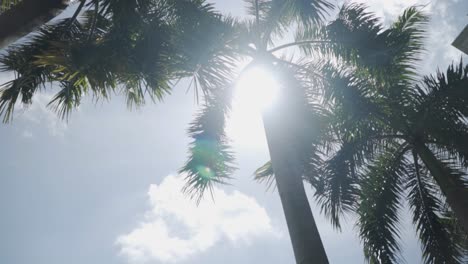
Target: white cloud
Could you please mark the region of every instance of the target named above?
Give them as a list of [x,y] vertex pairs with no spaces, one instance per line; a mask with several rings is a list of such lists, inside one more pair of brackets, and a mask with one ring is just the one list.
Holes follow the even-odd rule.
[[356,0],[352,2],[358,2],[366,4],[369,8],[369,10],[373,12],[384,21],[384,24],[388,25],[394,21],[407,8],[413,6],[421,6],[425,12],[429,14],[431,20],[427,30],[426,49],[420,69],[421,75],[434,73],[437,68],[445,69],[450,62],[459,60],[462,53],[455,49],[451,44],[462,28],[459,24],[463,19],[455,19],[458,17],[465,16],[458,13],[461,8],[458,0],[433,1],[423,0]]
[[33,103],[29,106],[25,107],[18,105],[18,110],[15,118],[23,119],[33,123],[47,127],[49,133],[53,136],[63,136],[67,128],[67,124],[66,121],[60,119],[58,115],[46,106],[54,96],[52,94],[38,93],[33,97]]
[[432,1],[425,0],[356,0],[355,2],[365,3],[368,7],[380,17],[385,18],[386,22],[389,18],[391,21],[401,14],[406,8],[413,6],[425,6],[424,11],[431,13],[433,6]]
[[126,257],[130,263],[141,263],[158,260],[164,263],[182,261],[198,253],[206,251],[220,241],[225,240],[235,243],[251,243],[253,239],[264,237],[277,237],[278,233],[273,228],[269,217],[265,209],[259,205],[255,199],[237,191],[229,194],[222,190],[215,187],[213,192],[215,199],[214,203],[211,199],[202,200],[198,206],[180,192],[185,180],[180,176],[168,176],[158,185],[151,185],[148,194],[151,207],[146,214],[145,219],[139,226],[127,234],[118,237],[116,242],[120,249],[120,254]]

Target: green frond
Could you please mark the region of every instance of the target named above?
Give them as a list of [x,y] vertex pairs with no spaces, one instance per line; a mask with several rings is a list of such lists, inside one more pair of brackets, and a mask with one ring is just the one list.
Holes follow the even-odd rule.
[[416,226],[422,246],[423,256],[425,263],[462,263],[462,248],[453,238],[451,233],[444,222],[446,221],[443,215],[443,204],[439,197],[440,191],[428,174],[426,169],[420,167],[418,159],[414,159],[414,167],[408,176],[408,180],[406,184],[406,189],[409,190],[408,196],[410,208],[413,212],[413,222]]
[[362,4],[349,4],[341,7],[337,19],[324,26],[315,28],[297,33],[296,37],[297,41],[312,40],[326,40],[330,42],[320,45],[300,46],[306,54],[311,54],[317,50],[324,54],[328,54],[342,58],[348,61],[366,66],[373,66],[388,60],[386,54],[381,53],[385,40],[378,34],[383,31],[383,27],[379,19],[372,13],[366,10],[366,6]]
[[23,0],[1,0],[0,3],[0,14],[10,9]]
[[[38,87],[48,82],[60,84],[66,86],[50,105],[63,117],[80,103],[69,100],[79,99],[78,94],[83,95],[90,92],[96,99],[107,99],[117,89],[126,96],[128,107],[142,106],[149,97],[152,101],[163,99],[172,89],[172,80],[193,76],[196,84],[205,93],[211,93],[214,87],[220,87],[228,83],[237,59],[239,42],[238,22],[231,18],[223,18],[214,11],[212,4],[195,1],[162,1],[157,3],[152,1],[105,1],[99,6],[100,12],[90,11],[84,12],[84,20],[67,19],[43,28],[28,42],[11,48],[5,56],[1,58],[2,71],[15,71],[18,75],[17,81],[5,84],[3,90],[12,88],[4,94],[0,112],[8,115],[6,120],[10,118],[17,98],[22,94],[23,102],[29,102]],[[28,83],[22,87],[18,86]]]
[[77,85],[72,81],[62,81],[60,85],[61,89],[51,100],[48,105],[63,119],[68,119],[68,118],[72,111],[80,105],[82,95],[85,93],[81,90],[81,86]]
[[177,34],[174,43],[177,54],[180,54],[177,60],[177,67],[183,70],[179,72],[179,78],[191,76],[194,80],[197,89],[199,87],[204,94],[209,93],[217,87],[221,87],[230,82],[235,74],[235,70],[240,59],[242,59],[242,52],[248,44],[243,45],[241,38],[243,25],[236,20],[228,17],[224,18],[217,16],[206,16],[194,21],[192,19],[189,26]]
[[[184,166],[179,172],[186,174],[186,184],[183,191],[199,202],[207,190],[211,191],[214,184],[226,184],[235,168],[233,164],[234,158],[224,131],[226,116],[229,110],[229,102],[223,101],[227,98],[225,94],[218,94],[218,97],[207,99],[204,107],[189,128],[189,133],[193,140],[190,147],[188,160]],[[223,92],[229,94],[230,87]]]
[[[456,187],[460,190],[465,193],[464,197],[468,197],[468,182],[467,173],[466,169],[462,165],[458,159],[452,155],[452,153],[436,148],[432,148],[431,151],[432,151],[440,164],[436,164],[441,167],[442,170],[446,173],[446,177],[449,177],[451,182],[455,184]],[[464,203],[468,204],[468,199]]]
[[421,11],[422,7],[413,6],[404,10],[403,14],[399,16],[390,29],[386,30],[384,33],[391,42],[390,46],[395,53],[393,56],[395,65],[396,65],[398,73],[396,77],[401,79],[403,75],[407,80],[415,80],[417,68],[417,62],[420,61],[424,51],[424,41],[428,35],[427,28],[429,20],[428,15]]
[[327,15],[329,10],[333,8],[333,5],[329,2],[325,0],[246,0],[247,8],[249,14],[259,21],[256,29],[260,43],[255,43],[261,46],[257,48],[266,48],[268,44],[271,44],[275,38],[282,37],[291,26],[297,25],[300,31],[301,30],[321,24]]
[[449,231],[451,235],[451,237],[455,244],[460,245],[462,249],[462,255],[464,256],[468,256],[468,235],[465,231],[461,225],[459,220],[455,217],[453,212],[447,204],[446,203],[443,207],[442,219],[443,223],[445,226]]
[[0,115],[3,115],[3,121],[7,122],[11,120],[15,104],[20,97],[21,103],[25,107],[32,103],[33,95],[42,87],[47,83],[52,81],[53,69],[44,65],[38,65],[34,63],[49,47],[50,43],[73,38],[81,34],[81,27],[76,23],[72,23],[67,19],[55,24],[43,27],[39,32],[35,33],[31,39],[25,43],[14,45],[7,50],[7,53],[0,57],[0,71],[12,71],[16,74],[14,79],[1,85],[0,96]]
[[248,14],[253,17],[252,28],[252,32],[254,33],[252,41],[257,47],[257,49],[266,49],[267,45],[272,43],[274,37],[281,37],[285,32],[291,21],[290,17],[284,14],[288,14],[286,1],[264,0],[244,0]]
[[426,136],[428,141],[437,145],[453,155],[458,157],[463,164],[468,165],[468,143],[465,141],[468,136],[468,126],[466,122],[468,115],[468,66],[463,66],[462,61],[458,66],[452,65],[447,69],[447,74],[438,72],[437,76],[428,76],[424,78],[422,83],[416,87],[417,92],[415,110],[415,114],[411,117],[414,124],[414,130]]
[[464,122],[460,120],[456,122],[439,122],[436,118],[431,122],[437,122],[437,125],[433,124],[425,123],[424,126],[425,132],[427,136],[427,141],[432,143],[432,145],[437,151],[441,153],[445,153],[445,156],[449,157],[458,163],[468,168],[468,143],[466,139],[468,138],[468,125]]
[[271,161],[268,161],[268,162],[256,170],[255,169],[254,176],[254,180],[260,183],[265,183],[267,187],[267,189],[271,188],[275,183],[275,178]]
[[[300,24],[300,27],[307,29],[322,24],[325,19],[329,14],[328,12],[334,7],[329,1],[325,0],[286,0],[288,7],[296,23]],[[275,1],[281,1],[277,0]]]
[[360,203],[357,211],[359,216],[358,220],[359,234],[363,242],[367,260],[371,263],[400,263],[400,255],[399,257],[400,246],[398,241],[399,235],[398,223],[399,221],[398,211],[401,207],[402,182],[403,178],[407,173],[407,161],[405,157],[406,147],[401,147],[397,149],[389,150],[377,159],[364,170],[361,182],[361,190]]
[[357,169],[354,150],[351,143],[344,143],[339,150],[334,153],[332,157],[325,161],[324,166],[318,176],[318,182],[314,186],[316,190],[314,195],[321,207],[321,212],[325,214],[325,216],[329,218],[334,227],[340,229],[341,225],[340,218],[347,212],[355,211],[359,191],[358,186],[359,180],[357,174]]
[[321,68],[322,76],[324,77],[323,88],[323,104],[329,108],[335,120],[334,122],[338,129],[353,137],[359,137],[359,130],[365,129],[375,134],[382,131],[386,125],[386,121],[382,119],[386,112],[385,106],[388,101],[379,90],[379,86],[375,84],[372,79],[350,68],[333,65],[328,63]]
[[309,56],[317,53],[321,56],[337,58],[358,67],[362,73],[371,73],[374,77],[381,81],[385,80],[390,83],[400,82],[402,80],[414,80],[414,67],[421,54],[427,20],[427,16],[416,7],[408,8],[389,29],[385,29],[379,19],[362,4],[348,4],[341,8],[337,18],[328,25],[297,33],[296,42],[303,42],[311,41],[309,45],[300,45],[301,49]]
[[468,65],[463,65],[463,60],[457,65],[453,64],[449,66],[445,73],[438,71],[436,76],[425,76],[421,84],[417,86],[419,103],[417,107],[418,111],[423,113],[432,112],[440,112],[441,115],[445,113],[451,115],[453,119],[468,117]]

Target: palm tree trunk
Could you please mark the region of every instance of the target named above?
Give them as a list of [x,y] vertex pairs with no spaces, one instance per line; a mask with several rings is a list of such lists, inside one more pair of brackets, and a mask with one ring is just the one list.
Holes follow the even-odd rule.
[[0,14],[0,48],[5,47],[11,43],[40,27],[54,17],[61,11],[68,6],[68,1],[60,0],[23,0],[10,9]]
[[466,232],[468,233],[468,189],[465,187],[460,185],[455,179],[451,179],[450,174],[445,167],[437,158],[428,147],[423,144],[416,144],[415,148],[420,157],[433,176],[443,192],[450,207],[453,211],[455,216]]
[[300,141],[295,133],[294,129],[299,130],[302,120],[289,108],[286,105],[276,104],[274,112],[264,113],[263,118],[264,125],[277,186],[285,215],[294,253],[297,264],[329,264],[328,260],[305,192],[302,178],[303,170],[299,148]]

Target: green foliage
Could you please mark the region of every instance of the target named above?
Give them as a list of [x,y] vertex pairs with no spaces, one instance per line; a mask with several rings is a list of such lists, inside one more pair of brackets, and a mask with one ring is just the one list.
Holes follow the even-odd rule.
[[28,43],[13,47],[9,49],[7,54],[0,57],[1,71],[16,71],[14,79],[5,83],[0,86],[0,113],[4,118],[4,122],[11,120],[13,111],[18,100],[25,106],[32,104],[33,95],[50,80],[55,75],[61,76],[62,73],[47,65],[37,65],[33,63],[38,55],[50,46],[50,43],[58,43],[66,39],[76,39],[80,37],[82,31],[78,23],[70,23],[70,20],[64,20],[55,25],[43,27]]
[[425,263],[461,263],[463,254],[461,245],[454,239],[454,235],[445,223],[447,218],[443,215],[444,211],[443,203],[438,196],[440,191],[428,174],[426,169],[420,168],[418,158],[414,157],[414,167],[409,175],[406,187],[409,191],[408,195],[410,207],[413,212],[413,221],[415,225],[421,241],[424,259]]
[[23,0],[1,0],[0,3],[0,14],[10,9]]
[[330,220],[333,226],[337,228],[341,228],[340,221],[340,217],[347,212],[354,212],[356,208],[356,204],[359,192],[358,185],[359,181],[357,173],[357,167],[356,163],[359,162],[354,155],[353,149],[357,146],[350,142],[343,142],[339,147],[337,151],[324,162],[323,169],[318,175],[318,184],[315,184],[316,191],[315,196],[318,202],[321,206],[321,210]]
[[[410,189],[410,185],[403,185],[403,181],[417,182],[416,175],[409,170],[406,153],[422,142],[429,147],[446,173],[462,192],[467,188],[465,172],[461,167],[466,165],[466,147],[467,130],[465,110],[466,105],[466,70],[463,65],[449,67],[446,74],[438,73],[436,77],[424,77],[422,82],[418,82],[417,66],[423,47],[427,17],[415,7],[407,9],[390,28],[385,29],[376,17],[362,5],[351,4],[343,7],[336,20],[324,26],[298,34],[296,43],[307,56],[325,56],[331,58],[331,63],[311,64],[321,72],[312,76],[324,79],[315,86],[322,98],[322,106],[328,110],[328,131],[323,139],[323,146],[327,157],[314,185],[316,198],[325,214],[334,226],[340,228],[340,218],[347,212],[353,213],[358,204],[358,224],[367,259],[371,263],[399,263],[398,228],[398,211],[401,205],[399,200],[405,189]],[[431,223],[446,221],[439,217],[440,209],[431,217],[429,212],[422,209],[414,188],[411,193],[410,204],[423,248],[426,263],[440,263],[443,258],[449,263],[460,263],[460,245],[450,240],[444,240],[448,232],[445,227],[430,234]],[[440,199],[441,191],[436,192],[429,188],[424,199]],[[395,145],[402,145],[401,161],[397,162]],[[435,172],[427,169],[427,164],[420,164],[431,178]],[[445,243],[438,250],[435,243]],[[394,158],[395,162],[385,161]],[[307,41],[312,38],[319,41]]]
[[435,76],[426,76],[421,84],[416,86],[417,92],[417,96],[415,102],[415,113],[412,121],[416,124],[418,132],[425,135],[441,151],[448,153],[453,157],[457,157],[466,167],[468,159],[468,144],[466,140],[468,137],[468,127],[465,120],[468,116],[468,66],[463,66],[462,62],[458,65],[450,65],[446,74],[440,72]]
[[227,49],[235,37],[232,29],[236,22],[232,19],[221,18],[213,9],[212,5],[201,1],[95,1],[89,4],[103,2],[94,7],[97,12],[87,10],[84,22],[79,22],[73,17],[45,27],[25,44],[15,45],[0,60],[3,71],[15,71],[19,75],[16,80],[3,85],[0,103],[0,113],[4,115],[4,121],[9,121],[16,102],[21,94],[23,104],[30,104],[34,93],[47,83],[56,83],[63,88],[54,98],[50,105],[65,119],[71,111],[79,105],[81,96],[90,93],[97,99],[108,99],[113,93],[118,92],[126,95],[129,107],[143,105],[148,97],[152,100],[160,100],[170,92],[172,81],[193,75],[205,93],[222,83],[228,76],[234,64],[234,47]]
[[[188,160],[180,172],[186,174],[187,184],[183,190],[198,201],[216,184],[228,182],[234,170],[234,157],[224,130],[231,105],[233,85],[238,77],[238,65],[246,61],[272,66],[270,70],[280,79],[284,96],[298,112],[297,119],[303,121],[291,130],[296,140],[290,143],[298,151],[304,179],[315,188],[315,197],[335,228],[339,229],[343,215],[357,212],[359,232],[367,259],[371,263],[400,263],[398,214],[402,204],[400,198],[407,193],[426,263],[460,263],[462,240],[455,237],[456,224],[449,225],[456,216],[449,206],[442,205],[446,191],[432,181],[434,172],[426,161],[419,164],[421,157],[418,147],[424,146],[437,160],[437,164],[461,191],[467,191],[466,168],[468,164],[468,91],[468,66],[451,65],[445,73],[420,78],[417,63],[421,59],[428,18],[418,7],[410,7],[387,28],[363,4],[347,4],[341,7],[335,20],[324,22],[332,5],[324,0],[246,0],[250,17],[244,21],[222,15],[215,10],[213,5],[203,0],[92,0],[86,5],[83,1],[73,17],[45,26],[25,43],[12,45],[0,59],[0,70],[16,73],[14,79],[0,86],[0,114],[6,122],[11,120],[15,106],[31,104],[36,93],[48,88],[47,84],[56,84],[61,88],[49,104],[64,119],[80,104],[82,96],[91,95],[97,100],[108,100],[116,93],[126,95],[128,107],[137,107],[147,102],[162,100],[180,79],[191,78],[195,93],[204,105],[188,130],[192,140]],[[255,172],[255,179],[271,186],[274,182],[274,172],[270,161]],[[290,47],[300,47],[303,55],[300,59],[277,57],[275,52]],[[295,30],[296,41],[275,47],[275,42],[291,30]],[[413,165],[407,159],[412,150],[415,157]]]
[[398,223],[398,210],[401,206],[400,198],[403,190],[402,185],[402,179],[407,172],[406,167],[407,162],[404,156],[406,148],[403,146],[398,149],[389,150],[386,154],[382,155],[366,169],[365,178],[362,182],[361,201],[358,209],[359,219],[358,218],[359,233],[364,244],[364,250],[366,257],[370,263],[398,263],[400,258],[397,254],[400,250],[400,246],[397,240],[399,238]]
[[272,163],[273,162],[269,161],[259,168],[254,172],[254,178],[257,182],[266,184],[267,188],[271,188],[275,182],[274,174],[273,170]]
[[257,35],[257,39],[252,43],[255,43],[259,49],[266,48],[267,46],[273,44],[274,37],[282,37],[292,25],[298,26],[298,30],[302,30],[306,28],[311,28],[322,23],[329,11],[333,6],[330,2],[323,0],[245,0],[247,7],[248,13],[256,19],[256,24],[254,30]]
[[[212,98],[206,101],[205,106],[192,124],[189,130],[189,134],[195,140],[191,143],[189,159],[180,172],[186,174],[187,183],[183,190],[199,202],[202,198],[204,193],[207,189],[212,191],[213,184],[217,183],[226,184],[235,168],[233,167],[234,158],[228,144],[228,140],[224,133],[225,121],[229,108],[222,98],[222,93],[218,93],[218,97]],[[229,88],[224,90],[229,93]]]

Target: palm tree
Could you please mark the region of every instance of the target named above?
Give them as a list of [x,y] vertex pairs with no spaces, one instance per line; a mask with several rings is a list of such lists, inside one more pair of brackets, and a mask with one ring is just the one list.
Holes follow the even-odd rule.
[[[358,213],[358,224],[366,255],[371,263],[399,263],[398,224],[398,209],[402,207],[401,198],[406,196],[422,246],[425,263],[462,263],[464,251],[445,223],[444,202],[464,229],[468,231],[468,192],[466,178],[467,146],[465,142],[468,135],[467,115],[468,83],[468,67],[462,65],[449,67],[446,74],[440,73],[420,79],[416,71],[418,56],[423,53],[424,26],[428,18],[414,7],[406,10],[389,29],[383,30],[378,21],[362,7],[355,7],[353,12],[342,12],[343,23],[330,24],[328,30],[341,33],[330,38],[348,38],[354,29],[358,32],[362,42],[366,43],[365,50],[353,49],[354,54],[345,49],[323,45],[317,49],[324,52],[332,48],[340,59],[358,67],[326,65],[324,71],[331,81],[324,91],[325,104],[332,104],[331,110],[332,140],[326,139],[327,148],[333,148],[324,164],[320,180],[311,181],[317,185],[317,195],[324,211],[338,227],[339,217],[344,212],[354,210]],[[389,35],[401,41],[387,42]]]
[[[196,93],[203,97],[203,108],[188,130],[193,139],[189,159],[181,171],[187,174],[186,192],[197,200],[215,184],[227,182],[233,170],[233,156],[224,133],[225,118],[229,113],[233,86],[239,74],[236,67],[240,60],[250,59],[249,67],[260,64],[274,73],[282,87],[280,99],[275,108],[262,114],[272,161],[262,168],[259,173],[274,175],[284,210],[297,263],[328,263],[304,190],[303,177],[315,186],[324,211],[338,227],[340,214],[353,209],[366,190],[374,190],[371,180],[361,182],[360,168],[401,144],[399,136],[387,122],[387,115],[394,117],[398,114],[387,109],[401,105],[384,104],[394,91],[387,88],[396,79],[397,88],[408,87],[414,76],[413,63],[421,45],[421,32],[418,26],[426,19],[413,9],[405,13],[391,29],[383,30],[378,21],[358,5],[349,5],[342,8],[337,19],[327,24],[323,23],[325,13],[331,6],[328,2],[320,0],[246,0],[251,16],[245,22],[222,16],[203,0],[181,1],[174,0],[94,1],[90,2],[82,23],[76,20],[78,12],[72,17],[44,27],[28,43],[12,46],[0,60],[4,70],[16,72],[15,79],[3,85],[0,96],[0,114],[4,114],[4,121],[11,120],[16,103],[31,104],[34,95],[49,82],[58,83],[61,89],[49,105],[66,119],[83,96],[90,93],[98,100],[108,99],[116,92],[125,93],[129,107],[145,104],[145,99],[160,100],[173,88],[173,82],[181,78],[192,77]],[[398,249],[396,244],[383,248],[365,232],[361,232],[369,258],[382,262]],[[306,55],[298,61],[275,56],[277,51],[300,46]],[[378,208],[370,204],[370,208],[391,212],[382,218],[394,220],[395,199],[381,198]],[[295,29],[296,39],[291,43],[275,46],[275,42],[290,29]],[[400,188],[393,186],[401,181],[391,175],[384,178],[392,194],[401,194]],[[368,227],[375,234],[393,227],[391,220],[389,225]],[[363,173],[367,178],[376,179],[381,173]],[[362,202],[358,212],[369,216],[363,208],[366,203]],[[421,222],[424,229],[430,228],[430,222]],[[329,156],[322,166],[323,152]]]
[[466,231],[465,219],[468,207],[466,173],[466,148],[463,142],[468,135],[468,128],[461,109],[467,106],[458,104],[467,99],[468,77],[468,67],[461,64],[458,66],[450,66],[445,74],[439,73],[437,77],[429,76],[424,78],[422,82],[406,88],[402,95],[396,96],[399,101],[386,97],[387,104],[381,103],[376,110],[385,115],[376,118],[382,127],[375,132],[368,133],[357,126],[362,134],[357,141],[377,141],[373,143],[351,141],[357,145],[364,144],[377,144],[374,148],[380,148],[369,157],[367,168],[363,168],[361,181],[360,202],[358,208],[360,232],[370,259],[390,263],[398,262],[394,255],[398,250],[396,239],[398,235],[398,210],[401,206],[401,199],[406,195],[409,206],[413,214],[413,220],[423,247],[423,255],[426,263],[463,263],[463,245],[454,239],[455,235],[444,222],[451,218],[444,215],[444,202],[458,220],[462,233]]
[[289,124],[279,124],[275,116],[277,112],[265,113],[265,125],[279,188],[297,263],[328,263],[307,199],[302,180],[303,169],[300,162],[303,146],[296,141],[302,132],[299,128],[293,133],[287,131],[285,126],[296,127],[302,123],[300,116],[307,107],[300,81],[296,81],[287,62],[272,55],[271,45],[274,37],[280,36],[288,26],[295,24],[300,30],[320,24],[326,10],[332,6],[327,1],[247,1],[254,18],[241,23],[229,17],[223,17],[214,11],[211,5],[202,0],[184,1],[102,1],[94,0],[86,13],[83,22],[76,20],[78,12],[72,17],[44,27],[27,44],[13,45],[1,59],[3,70],[17,72],[14,80],[3,84],[0,99],[0,114],[4,114],[4,121],[11,120],[15,105],[20,100],[25,105],[31,104],[34,95],[48,82],[58,83],[61,89],[49,104],[65,119],[80,102],[82,95],[91,93],[98,99],[107,99],[116,91],[121,91],[126,95],[129,106],[140,106],[148,95],[152,100],[159,100],[172,89],[172,81],[191,76],[196,90],[202,92],[205,106],[191,128],[191,134],[194,139],[189,160],[181,171],[187,173],[187,186],[185,190],[199,199],[204,191],[215,183],[224,181],[232,170],[231,162],[232,156],[224,136],[224,121],[229,109],[233,84],[237,76],[235,70],[238,61],[243,58],[251,58],[251,65],[261,63],[275,71],[281,72],[288,87],[284,98],[292,98],[278,104],[278,111],[282,111],[283,118],[289,120]]
[[[316,43],[302,46],[310,55],[315,52],[328,53],[335,57],[332,63],[311,66],[321,69],[324,80],[322,90],[317,100],[322,100],[321,106],[327,114],[326,129],[321,135],[322,165],[306,174],[305,178],[315,187],[315,195],[324,213],[328,216],[335,227],[340,228],[340,219],[343,214],[357,212],[359,232],[364,244],[365,255],[371,263],[400,263],[398,236],[398,211],[402,206],[401,198],[406,196],[422,246],[425,263],[463,263],[466,246],[456,232],[465,232],[468,209],[466,173],[467,133],[468,66],[449,66],[446,74],[441,73],[421,79],[416,73],[417,62],[422,51],[427,17],[414,7],[406,10],[389,29],[384,29],[377,19],[362,6],[350,5],[341,9],[338,19],[318,30],[332,43]],[[255,172],[258,180],[267,180],[274,174],[270,162]],[[456,224],[464,228],[452,228],[446,222],[453,222],[453,216],[458,220]],[[345,46],[335,44],[347,42]]]
[[[250,57],[251,61],[249,67],[260,65],[274,74],[282,87],[280,95],[275,107],[263,113],[263,120],[275,177],[287,223],[297,263],[329,263],[306,196],[302,178],[305,169],[304,165],[308,159],[312,145],[308,143],[310,129],[305,129],[311,124],[304,121],[310,111],[302,80],[298,80],[294,70],[288,62],[274,56],[274,52],[290,46],[273,46],[275,39],[282,35],[283,31],[294,24],[298,25],[298,31],[310,28],[315,25],[320,25],[325,12],[331,5],[324,1],[246,1],[252,18],[246,22],[242,32],[242,49],[245,50],[242,55]],[[215,95],[214,99],[208,100],[200,115],[191,126],[190,133],[194,139],[191,149],[191,156],[181,172],[186,173],[188,183],[185,190],[199,200],[205,189],[210,189],[213,183],[224,183],[229,177],[232,167],[232,156],[227,145],[223,130],[225,119],[229,111],[230,99],[224,104],[224,108],[218,104],[224,101],[225,95]],[[232,85],[228,85],[226,93],[231,94]]]

